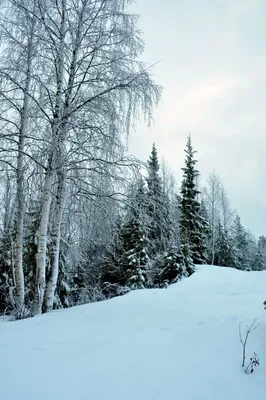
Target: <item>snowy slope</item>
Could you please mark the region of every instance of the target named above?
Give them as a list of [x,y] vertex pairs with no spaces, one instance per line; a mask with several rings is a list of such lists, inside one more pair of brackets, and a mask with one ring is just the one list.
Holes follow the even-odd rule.
[[[78,307],[18,322],[0,322],[0,400],[154,400],[158,399],[171,400],[248,400],[262,400],[266,398],[266,313],[262,304],[266,297],[266,272],[243,272],[227,268],[201,266],[194,275],[164,290],[146,290],[132,292],[128,295],[105,302]],[[245,375],[240,368],[241,348],[238,335],[239,320],[249,325],[256,316],[261,324],[251,335],[248,345],[248,355],[255,351],[259,354],[261,364],[252,375]]]

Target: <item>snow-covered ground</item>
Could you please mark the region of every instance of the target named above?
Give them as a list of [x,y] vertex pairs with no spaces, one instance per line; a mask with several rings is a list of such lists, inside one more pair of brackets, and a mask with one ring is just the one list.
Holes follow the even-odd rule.
[[[99,303],[82,306],[18,322],[0,322],[0,400],[176,400],[266,400],[266,312],[263,307],[263,302],[266,298],[266,272],[243,272],[227,268],[201,266],[194,275],[164,290],[146,290],[132,292],[126,296]],[[251,334],[247,347],[249,356],[254,351],[259,355],[261,364],[252,375],[244,374],[241,368],[241,347],[238,334],[239,320],[244,324],[250,324],[256,316],[261,325]]]

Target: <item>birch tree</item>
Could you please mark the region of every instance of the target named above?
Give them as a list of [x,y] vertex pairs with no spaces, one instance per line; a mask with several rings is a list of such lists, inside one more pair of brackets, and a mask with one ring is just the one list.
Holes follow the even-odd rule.
[[[135,117],[140,107],[150,116],[152,104],[158,100],[160,89],[153,84],[144,65],[135,60],[142,50],[142,43],[135,26],[136,17],[125,12],[125,2],[100,0],[92,3],[90,0],[72,1],[63,0],[54,7],[54,2],[49,1],[43,2],[39,1],[38,5],[45,31],[45,40],[50,53],[49,72],[46,81],[41,83],[46,88],[51,108],[45,113],[52,116],[49,120],[51,127],[51,143],[49,157],[47,163],[39,235],[37,259],[36,285],[33,309],[35,315],[41,312],[45,287],[47,232],[50,212],[51,198],[51,190],[56,170],[61,170],[68,160],[67,143],[81,134],[84,138],[84,132],[89,136],[83,140],[79,153],[81,157],[87,148],[88,157],[90,144],[88,140],[90,133],[95,132],[109,136],[116,136],[123,132],[125,126],[129,128],[130,121]],[[47,297],[51,298],[53,294],[47,292]],[[49,84],[52,77],[54,85]],[[56,228],[59,236],[60,229]],[[56,221],[60,225],[61,219]],[[57,244],[61,243],[58,237]],[[54,284],[49,286],[54,289]]]
[[[65,200],[70,181],[83,196],[91,197],[92,193],[91,171],[100,176],[111,170],[113,163],[120,163],[123,150],[121,138],[128,133],[131,125],[141,111],[149,122],[153,108],[160,96],[160,88],[153,83],[146,65],[137,59],[143,51],[143,44],[137,28],[137,16],[128,13],[129,2],[122,0],[62,0],[55,2],[51,0],[5,0],[5,9],[1,15],[2,37],[7,38],[4,47],[6,59],[11,55],[8,67],[1,66],[1,95],[5,105],[0,119],[5,132],[8,145],[1,148],[6,160],[15,171],[17,184],[16,271],[15,277],[17,294],[22,303],[24,299],[22,259],[25,204],[27,196],[24,185],[26,172],[35,168],[34,163],[41,168],[41,206],[37,236],[36,272],[32,310],[35,315],[41,313],[42,309],[51,310],[57,281],[60,250],[61,226]],[[46,283],[48,234],[52,237],[49,243],[51,250],[50,268]]]
[[230,205],[230,203],[228,197],[224,188],[222,184],[220,190],[220,201],[221,217],[222,227],[223,225],[224,232],[228,232],[231,225],[232,224],[235,213],[232,209]]
[[4,138],[9,144],[9,156],[11,152],[15,152],[17,161],[13,168],[15,169],[16,181],[16,222],[15,245],[14,268],[14,282],[16,291],[17,301],[23,306],[25,294],[23,266],[23,246],[25,199],[24,183],[25,157],[25,141],[29,133],[29,118],[30,98],[29,94],[31,90],[33,69],[34,65],[34,53],[36,50],[36,39],[35,35],[36,25],[36,20],[34,16],[28,12],[23,11],[25,3],[34,15],[36,11],[36,0],[30,1],[10,1],[4,2],[0,16],[0,21],[1,37],[4,50],[1,59],[0,73],[2,80],[2,86],[0,92],[0,96],[3,106],[0,119],[4,130]]

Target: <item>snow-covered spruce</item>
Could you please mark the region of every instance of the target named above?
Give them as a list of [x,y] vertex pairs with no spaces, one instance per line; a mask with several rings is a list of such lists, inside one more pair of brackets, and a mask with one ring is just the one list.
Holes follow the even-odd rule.
[[198,201],[199,191],[197,188],[197,180],[200,172],[194,167],[198,160],[195,160],[194,155],[196,151],[192,148],[191,136],[189,135],[185,151],[186,156],[185,159],[185,166],[183,169],[183,176],[180,193],[180,232],[181,244],[188,244],[192,252],[192,258],[194,263],[202,264],[206,262],[206,246],[207,222],[203,215],[202,215],[200,202]]
[[176,246],[172,246],[170,250],[164,254],[162,266],[162,269],[158,275],[158,282],[160,287],[165,287],[169,284],[175,283],[176,282],[184,277],[188,277],[193,273],[195,269],[188,246],[184,245],[181,245],[181,249],[179,251]]

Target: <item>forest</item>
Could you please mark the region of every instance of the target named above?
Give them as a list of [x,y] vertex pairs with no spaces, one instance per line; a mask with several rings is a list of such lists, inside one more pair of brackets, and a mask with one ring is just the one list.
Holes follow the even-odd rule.
[[154,143],[145,163],[127,152],[128,133],[141,115],[147,124],[151,123],[153,110],[160,100],[162,88],[154,82],[149,66],[141,60],[144,44],[138,28],[138,17],[128,11],[128,2],[121,0],[5,0],[1,2],[0,23],[0,171],[0,314],[12,314],[15,320],[59,309],[107,299],[124,294],[131,290],[146,288],[163,288],[194,273],[196,264],[227,266],[246,271],[258,271],[266,269],[266,236],[257,238],[243,226],[240,216],[231,205],[220,177],[215,171],[211,171],[206,182],[201,182],[191,132],[184,144],[184,163],[181,183],[177,181],[166,162],[160,160],[160,152]]

